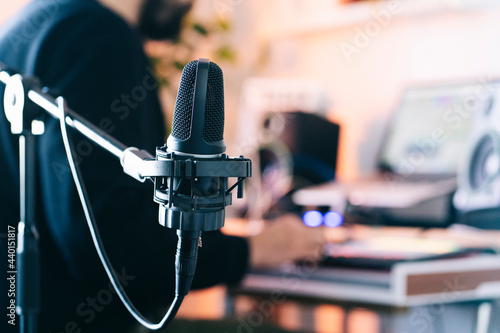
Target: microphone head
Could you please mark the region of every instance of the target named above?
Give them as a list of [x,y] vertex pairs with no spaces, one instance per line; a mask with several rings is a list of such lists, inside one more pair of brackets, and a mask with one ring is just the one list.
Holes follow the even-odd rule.
[[218,65],[206,59],[200,59],[191,62],[184,67],[177,96],[173,118],[172,131],[167,142],[167,146],[170,151],[181,153],[207,155],[224,153],[226,146],[223,138],[224,124],[224,99],[223,76],[222,71]]

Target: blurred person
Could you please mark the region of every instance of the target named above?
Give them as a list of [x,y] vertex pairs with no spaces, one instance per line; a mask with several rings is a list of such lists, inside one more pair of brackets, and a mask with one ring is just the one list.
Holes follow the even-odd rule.
[[[158,85],[143,49],[145,39],[172,40],[179,34],[182,19],[191,7],[191,2],[179,0],[34,0],[0,28],[0,61],[21,72],[36,77],[55,94],[65,98],[69,107],[125,144],[152,151],[166,141],[165,122],[158,98]],[[40,235],[42,279],[42,307],[39,316],[40,332],[123,332],[137,324],[127,312],[107,279],[92,242],[64,151],[58,120],[46,117],[45,132],[37,140],[37,223]],[[158,205],[152,201],[152,187],[138,182],[124,174],[116,158],[90,142],[82,136],[72,132],[77,150],[77,159],[83,175],[105,248],[131,299],[144,314],[154,321],[159,320],[153,316],[171,303],[174,289],[174,257],[177,238],[174,231],[158,224]],[[203,288],[219,284],[237,284],[249,268],[274,266],[283,262],[319,255],[324,233],[319,229],[306,228],[297,217],[288,215],[279,218],[260,234],[246,238],[227,236],[218,231],[204,233],[193,288]],[[19,187],[18,138],[12,134],[2,106],[0,112],[0,173],[3,177],[0,192],[1,229],[6,233],[9,225],[16,227],[19,220]],[[7,307],[7,282],[1,279],[2,309]],[[7,264],[7,249],[4,237],[1,242],[2,266]],[[3,96],[4,85],[0,83],[0,95]]]

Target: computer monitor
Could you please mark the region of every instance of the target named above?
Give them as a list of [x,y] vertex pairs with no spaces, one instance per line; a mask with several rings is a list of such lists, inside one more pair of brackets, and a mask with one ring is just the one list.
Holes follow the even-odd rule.
[[477,114],[490,107],[492,103],[492,95],[485,90],[481,90],[480,84],[470,83],[457,84],[411,87],[404,92],[387,130],[380,150],[378,164],[379,168],[393,171],[402,174],[455,175],[461,155]]

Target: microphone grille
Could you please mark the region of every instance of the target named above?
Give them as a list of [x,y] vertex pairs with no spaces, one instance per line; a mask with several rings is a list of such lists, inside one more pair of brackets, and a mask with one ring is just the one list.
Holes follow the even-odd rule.
[[209,68],[207,91],[207,96],[205,110],[205,120],[203,133],[203,137],[206,142],[214,142],[223,140],[224,122],[224,101],[223,74],[221,68],[216,64],[210,61]]
[[[224,120],[224,102],[223,79],[222,69],[216,64],[210,61],[208,74],[207,91],[205,109],[205,116],[203,128],[203,139],[207,142],[214,142],[223,140]],[[180,140],[185,140],[189,138],[191,134],[191,128],[193,105],[195,83],[198,59],[189,63],[184,67],[176,101],[174,112],[171,135]]]
[[192,61],[185,66],[183,70],[178,92],[174,111],[171,135],[180,140],[185,140],[190,137],[192,110],[194,93],[196,70],[198,61]]

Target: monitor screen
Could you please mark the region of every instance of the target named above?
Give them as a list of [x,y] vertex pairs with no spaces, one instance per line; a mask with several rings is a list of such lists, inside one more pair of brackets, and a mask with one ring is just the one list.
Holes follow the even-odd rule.
[[492,96],[485,87],[480,84],[469,84],[465,85],[431,86],[409,88],[404,93],[387,131],[380,152],[378,164],[382,169],[389,170],[402,174],[456,174],[459,160],[476,115],[490,107],[492,103]]

